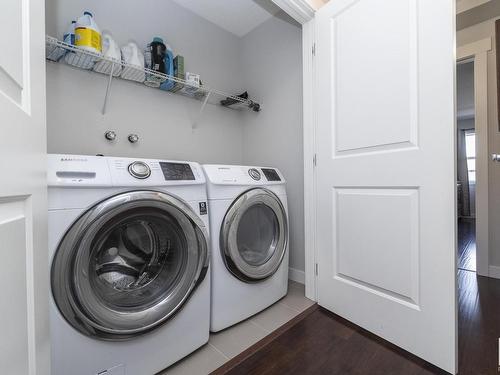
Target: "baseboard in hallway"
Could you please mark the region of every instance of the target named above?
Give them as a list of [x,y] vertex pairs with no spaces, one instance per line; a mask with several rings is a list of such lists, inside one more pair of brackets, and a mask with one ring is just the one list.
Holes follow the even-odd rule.
[[500,279],[500,268],[499,266],[495,266],[491,265],[489,267],[489,277],[496,278],[496,279]]

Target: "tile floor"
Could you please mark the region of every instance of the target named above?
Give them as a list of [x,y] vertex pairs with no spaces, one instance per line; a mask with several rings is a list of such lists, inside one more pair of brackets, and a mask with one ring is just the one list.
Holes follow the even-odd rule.
[[158,375],[203,375],[208,374],[270,333],[315,303],[304,296],[304,285],[291,281],[290,280],[288,294],[284,298],[267,309],[247,320],[216,334],[211,334],[209,342],[192,354]]

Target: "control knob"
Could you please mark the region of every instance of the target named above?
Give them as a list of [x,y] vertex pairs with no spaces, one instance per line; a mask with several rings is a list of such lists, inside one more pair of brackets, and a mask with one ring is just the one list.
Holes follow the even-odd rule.
[[151,174],[151,170],[149,166],[145,163],[141,161],[133,161],[128,167],[129,174],[138,179],[144,179],[148,178]]
[[253,168],[252,168],[248,170],[248,174],[249,174],[251,178],[257,181],[259,181],[261,179],[261,175],[259,171],[257,169]]

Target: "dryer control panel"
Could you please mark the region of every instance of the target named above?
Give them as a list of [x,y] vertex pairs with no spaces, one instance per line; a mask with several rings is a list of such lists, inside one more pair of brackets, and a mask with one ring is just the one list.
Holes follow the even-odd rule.
[[203,168],[208,179],[212,184],[227,185],[260,185],[258,186],[266,185],[285,184],[285,180],[279,169],[267,167],[243,166],[221,165],[204,165]]
[[268,181],[281,181],[281,179],[276,169],[268,168],[262,168],[262,172],[263,172],[265,176]]

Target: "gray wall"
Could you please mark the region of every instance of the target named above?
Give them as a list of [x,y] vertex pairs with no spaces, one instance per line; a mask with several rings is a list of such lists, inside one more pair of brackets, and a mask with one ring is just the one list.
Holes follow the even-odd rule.
[[[106,76],[82,71],[58,64],[47,63],[47,94],[48,152],[117,155],[196,160],[202,162],[241,163],[242,157],[241,144],[243,131],[241,113],[215,106],[208,106],[196,129],[192,131],[191,126],[198,112],[200,102],[120,80],[114,80],[107,114],[103,117],[100,112],[105,92]],[[119,4],[110,0],[46,0],[47,34],[61,38],[70,20],[76,18],[85,10],[92,11],[100,28],[111,31],[116,41],[121,45],[133,39],[142,47],[155,36],[162,36],[173,49],[174,53],[185,55],[186,70],[200,74],[204,83],[231,92],[243,88],[240,72],[239,59],[240,39],[168,0],[120,0]],[[108,129],[114,129],[119,135],[119,141],[111,145],[104,140],[103,132]],[[125,138],[131,132],[137,132],[142,140],[133,147]]]
[[304,270],[304,217],[303,196],[302,79],[302,52],[301,29],[282,14],[267,21],[242,38],[241,60],[247,89],[261,99],[263,110],[257,116],[251,113],[246,114],[243,138],[243,159],[246,164],[276,166],[282,171],[288,182],[287,189],[290,219],[290,267],[302,271]]
[[[46,0],[47,34],[61,38],[68,22],[85,10],[93,11],[99,28],[110,30],[121,45],[133,37],[139,45],[144,45],[155,35],[163,36],[176,52],[185,56],[187,71],[200,73],[205,84],[231,92],[246,89],[264,105],[261,113],[240,112],[209,105],[196,129],[192,130],[191,125],[198,112],[199,102],[120,80],[114,80],[107,115],[100,115],[106,84],[106,76],[47,62],[47,101],[48,151],[52,153],[75,153],[193,160],[205,163],[247,164],[277,166],[287,178],[288,198],[290,217],[290,266],[300,271],[304,270],[302,123],[302,56],[300,27],[283,14],[266,21],[244,37],[239,38],[168,0],[122,0],[118,3],[110,0]],[[103,134],[108,129],[116,130],[120,139],[114,145],[104,141]],[[135,145],[129,144],[125,137],[132,132],[139,134],[141,141]]]
[[467,63],[459,64],[457,66],[456,80],[457,78],[457,111],[465,110],[474,109],[474,64],[472,61]]

